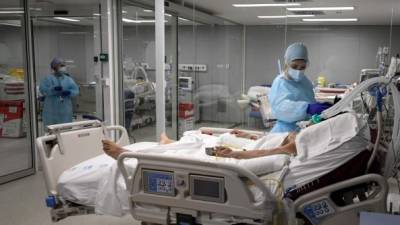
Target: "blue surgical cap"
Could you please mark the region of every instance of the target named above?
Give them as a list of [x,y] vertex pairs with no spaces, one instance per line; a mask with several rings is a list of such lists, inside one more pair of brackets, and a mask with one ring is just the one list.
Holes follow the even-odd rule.
[[296,60],[301,59],[306,61],[304,62],[308,62],[308,54],[307,47],[302,43],[298,42],[290,45],[287,49],[285,53],[285,62],[288,63],[293,62],[291,61]]
[[65,65],[65,63],[63,59],[57,57],[53,59],[50,64],[50,66],[53,70],[56,66],[61,65]]

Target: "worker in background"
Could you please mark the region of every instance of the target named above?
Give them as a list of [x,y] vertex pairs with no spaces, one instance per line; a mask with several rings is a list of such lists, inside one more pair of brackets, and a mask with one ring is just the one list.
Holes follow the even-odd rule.
[[285,64],[283,73],[277,76],[273,82],[269,96],[272,112],[277,121],[271,132],[289,132],[296,131],[299,129],[295,122],[307,119],[310,115],[319,114],[332,105],[324,103],[317,103],[314,95],[313,86],[311,82],[304,73],[305,70],[309,61],[307,47],[302,43],[294,43],[288,47],[285,53]]
[[72,122],[73,117],[72,106],[72,102],[71,98],[79,94],[79,90],[78,87],[74,81],[66,71],[65,63],[62,59],[58,58],[54,58],[51,62],[50,66],[53,72],[41,80],[40,84],[39,89],[41,93],[44,97],[44,106],[42,115],[44,126],[46,127],[49,125],[55,124]]

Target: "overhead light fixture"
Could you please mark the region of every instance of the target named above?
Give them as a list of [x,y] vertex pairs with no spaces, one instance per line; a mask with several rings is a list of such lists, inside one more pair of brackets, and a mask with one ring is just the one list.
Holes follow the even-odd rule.
[[351,7],[310,7],[292,8],[287,8],[288,11],[344,11],[353,10],[356,8],[353,6],[349,6]]
[[74,22],[78,22],[81,20],[69,18],[63,17],[53,17],[54,19],[68,21]]
[[17,27],[21,27],[21,25],[20,21],[13,22],[9,21],[4,21],[6,22],[0,22],[0,25],[10,26]]
[[125,14],[128,12],[125,10],[123,10],[122,13]]
[[145,12],[153,12],[153,10],[147,9],[142,10]]
[[167,13],[165,13],[165,16],[172,17],[172,15]]
[[[123,23],[124,22],[131,23],[141,24],[139,23],[155,23],[155,20],[135,20],[126,18],[122,18]],[[165,22],[168,22],[166,19]]]
[[93,16],[100,16],[102,14],[97,13],[93,13]]
[[18,10],[11,10],[9,11],[0,11],[0,14],[20,14],[24,13],[24,11]]
[[302,21],[307,22],[357,22],[358,20],[358,18],[312,18],[310,19],[302,19]]
[[258,18],[263,19],[273,19],[288,18],[298,18],[311,17],[315,17],[315,15],[311,15],[307,14],[308,15],[285,15],[269,16],[257,16]]
[[231,6],[238,7],[284,7],[297,6],[301,6],[301,4],[299,3],[267,3],[265,4],[234,4]]
[[190,21],[190,20],[180,17],[178,17],[179,20],[184,21]]

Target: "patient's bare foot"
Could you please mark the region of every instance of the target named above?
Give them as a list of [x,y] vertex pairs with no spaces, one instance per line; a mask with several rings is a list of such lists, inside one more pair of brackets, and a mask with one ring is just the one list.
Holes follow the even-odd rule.
[[125,150],[119,146],[114,142],[109,140],[102,140],[103,146],[103,150],[106,154],[115,159],[117,159],[121,153],[125,152],[127,150]]
[[161,132],[160,139],[159,143],[163,145],[164,144],[169,144],[175,142],[175,141],[171,139],[167,136],[165,132],[163,132],[162,134]]

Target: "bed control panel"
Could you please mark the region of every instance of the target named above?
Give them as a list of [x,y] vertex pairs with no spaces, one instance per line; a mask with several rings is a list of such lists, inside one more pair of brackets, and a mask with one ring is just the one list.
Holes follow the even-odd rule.
[[192,199],[199,200],[214,202],[223,203],[225,202],[225,195],[224,188],[225,184],[224,179],[223,177],[214,177],[198,175],[191,175],[189,176],[190,188],[190,194]]
[[145,193],[160,195],[171,196],[175,196],[176,194],[175,189],[174,176],[173,172],[163,171],[151,170],[143,169],[142,171],[143,183],[143,189]]
[[322,218],[335,213],[335,211],[333,208],[326,199],[320,201],[311,203],[305,206],[303,210],[304,215],[314,224],[319,224],[319,223]]

